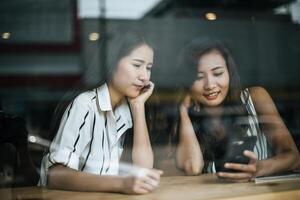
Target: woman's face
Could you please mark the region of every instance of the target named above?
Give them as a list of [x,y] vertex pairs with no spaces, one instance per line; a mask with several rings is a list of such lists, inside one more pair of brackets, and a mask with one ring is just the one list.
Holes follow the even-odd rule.
[[113,75],[110,83],[114,88],[120,95],[129,97],[133,98],[139,95],[143,87],[149,84],[150,77],[151,73],[151,69],[153,64],[153,56],[154,52],[148,45],[144,44],[139,46],[132,51],[129,55],[122,58],[118,63],[116,70]]
[[197,78],[191,86],[190,91],[192,98],[205,106],[211,107],[220,105],[224,100],[228,94],[229,86],[229,75],[226,63],[222,55],[217,50],[213,50],[201,56],[198,62],[197,71]]

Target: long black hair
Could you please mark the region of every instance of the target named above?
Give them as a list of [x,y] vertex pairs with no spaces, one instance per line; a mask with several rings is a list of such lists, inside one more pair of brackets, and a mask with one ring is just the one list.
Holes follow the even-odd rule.
[[[219,52],[225,60],[229,76],[229,88],[228,93],[223,103],[222,102],[223,113],[219,119],[221,123],[217,126],[213,123],[214,117],[207,114],[204,109],[201,109],[201,103],[200,106],[200,111],[195,111],[194,106],[189,109],[189,114],[197,137],[203,152],[205,160],[214,160],[219,158],[217,157],[222,157],[226,149],[226,144],[228,140],[229,134],[238,129],[242,130],[246,130],[249,126],[240,123],[241,118],[248,115],[245,104],[241,101],[242,88],[238,71],[234,60],[229,50],[221,41],[208,38],[197,38],[188,44],[182,51],[179,58],[180,58],[177,73],[186,77],[186,79],[179,86],[188,92],[191,86],[197,77],[197,68],[199,60],[202,56],[214,51]],[[249,97],[245,97],[246,101]],[[177,130],[179,130],[178,126]]]

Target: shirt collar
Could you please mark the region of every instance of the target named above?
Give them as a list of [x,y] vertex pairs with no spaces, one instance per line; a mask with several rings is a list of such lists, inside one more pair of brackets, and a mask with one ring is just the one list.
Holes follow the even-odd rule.
[[100,86],[100,87],[96,89],[97,95],[97,101],[99,106],[102,112],[103,111],[111,111],[112,109],[110,96],[107,84],[105,82],[104,84]]
[[[97,101],[101,111],[112,111],[111,101],[109,92],[108,87],[106,83],[105,83],[96,89],[97,95]],[[125,97],[122,101],[122,103],[116,108],[115,112],[117,116],[115,117],[123,116],[121,117],[127,119],[125,123],[129,124],[131,128],[132,124],[132,120],[130,108],[129,106],[126,98]]]
[[132,127],[132,118],[130,108],[130,106],[129,106],[127,101],[126,98],[124,98],[121,104],[116,108],[115,113],[116,118],[121,117],[121,120],[119,121],[123,121],[122,122],[127,124],[129,128]]

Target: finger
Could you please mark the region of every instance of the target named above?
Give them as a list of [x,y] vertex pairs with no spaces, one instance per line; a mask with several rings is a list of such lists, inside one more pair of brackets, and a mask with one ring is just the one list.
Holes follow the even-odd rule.
[[153,190],[157,187],[153,185],[153,183],[151,184],[150,182],[152,181],[146,178],[140,178],[137,182],[138,186],[137,187],[141,188],[149,192],[153,191]]
[[246,149],[243,153],[245,156],[250,158],[250,162],[248,163],[256,163],[257,161],[257,157],[255,153],[251,151],[247,150]]
[[231,173],[223,172],[219,172],[217,173],[218,177],[229,179],[233,179],[237,180],[248,179],[248,180],[252,178],[252,174],[248,173]]
[[154,89],[154,83],[150,81],[149,81],[148,85],[149,83],[149,87],[148,88],[144,88],[142,92],[144,96],[145,96],[149,97],[152,93]]
[[155,85],[154,84],[151,80],[150,82],[149,80],[150,88],[154,88]]
[[138,185],[139,186],[135,186],[133,190],[133,193],[138,194],[146,194],[150,192],[146,189],[142,187],[141,187]]
[[251,151],[247,150],[246,149],[243,153],[244,155],[252,159],[257,159],[257,157],[255,153]]
[[149,87],[148,90],[153,91],[154,87],[155,86],[153,82],[149,81],[148,85],[149,83]]
[[227,169],[231,169],[239,171],[252,173],[256,172],[256,165],[251,164],[247,164],[231,163],[227,163],[223,166]]
[[155,179],[149,176],[142,176],[144,177],[140,177],[140,180],[147,184],[152,186],[153,187],[158,187],[159,183],[159,178],[157,179]]
[[160,177],[163,172],[160,170],[156,170],[152,169],[147,171],[147,176],[148,176],[153,179],[157,181],[161,180],[160,179]]
[[163,175],[164,171],[163,173],[163,170],[155,169],[153,167],[152,171],[153,170],[160,175]]
[[190,104],[191,100],[191,96],[189,94],[185,96],[183,102],[184,105],[188,107]]

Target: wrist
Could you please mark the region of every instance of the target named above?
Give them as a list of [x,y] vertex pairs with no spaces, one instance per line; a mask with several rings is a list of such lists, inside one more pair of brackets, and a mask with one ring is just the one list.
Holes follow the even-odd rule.
[[116,184],[114,184],[114,190],[115,192],[119,192],[123,193],[124,191],[125,181],[125,177],[121,176],[116,176]]
[[144,109],[144,103],[142,102],[132,102],[131,104],[130,102],[130,107],[133,112],[136,111],[141,111],[139,110]]
[[182,105],[180,105],[179,110],[181,116],[188,116],[188,108],[186,106]]
[[268,160],[258,160],[257,163],[257,169],[255,175],[256,177],[261,176],[267,175],[270,171],[272,174],[273,168],[272,170],[272,165],[270,165],[268,164]]

